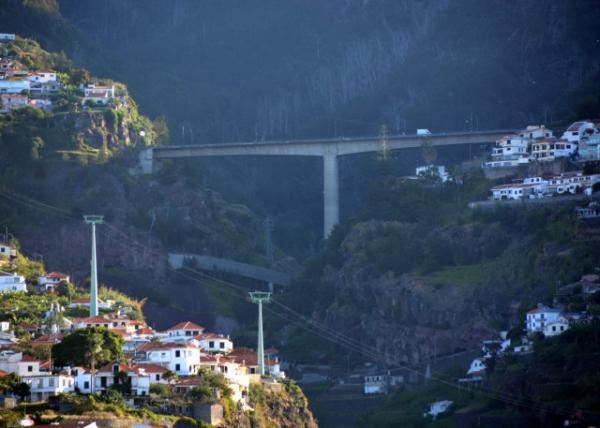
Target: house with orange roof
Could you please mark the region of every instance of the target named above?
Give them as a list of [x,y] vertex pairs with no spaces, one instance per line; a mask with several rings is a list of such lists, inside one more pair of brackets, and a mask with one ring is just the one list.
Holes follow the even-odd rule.
[[[100,392],[105,391],[113,387],[120,382],[125,381],[131,389],[130,395],[141,396],[148,396],[151,382],[151,373],[147,372],[145,368],[141,365],[131,366],[122,363],[114,362],[104,366],[97,371],[94,377],[94,392]],[[117,374],[124,373],[123,378]]]
[[40,366],[42,362],[20,352],[8,351],[2,351],[0,354],[0,370],[10,373],[14,373],[21,377],[28,375],[36,375],[41,373]]
[[166,331],[168,335],[163,341],[171,341],[186,338],[191,338],[199,335],[204,332],[204,327],[201,326],[191,321],[186,321],[177,324],[167,329]]
[[41,276],[38,279],[38,284],[46,291],[53,291],[58,284],[63,281],[70,282],[70,276],[64,273],[60,272],[51,272]]

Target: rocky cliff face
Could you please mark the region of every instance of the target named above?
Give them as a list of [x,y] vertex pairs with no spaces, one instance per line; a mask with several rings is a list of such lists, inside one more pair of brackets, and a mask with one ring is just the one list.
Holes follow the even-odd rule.
[[253,412],[238,415],[227,427],[235,428],[317,428],[317,422],[308,407],[308,402],[302,390],[292,382],[281,384],[257,384],[251,385],[250,394]]
[[[318,281],[324,295],[332,296],[326,304],[323,298],[317,298],[313,315],[329,325],[333,329],[362,342],[366,348],[383,357],[390,364],[423,362],[434,356],[453,353],[460,350],[476,348],[484,337],[494,334],[499,322],[518,322],[519,300],[514,297],[519,294],[508,284],[500,288],[491,287],[487,276],[495,276],[493,270],[484,264],[469,264],[481,259],[483,253],[490,252],[489,243],[495,233],[505,236],[496,237],[496,241],[514,238],[507,230],[490,228],[489,233],[478,231],[470,225],[460,226],[438,226],[432,233],[436,238],[436,247],[447,253],[461,253],[460,258],[464,260],[466,273],[455,267],[441,273],[396,273],[384,259],[390,255],[385,243],[390,236],[399,234],[407,237],[405,258],[413,257],[414,237],[417,225],[392,221],[373,221],[355,224],[341,244],[337,263],[330,263],[323,268]],[[426,252],[419,252],[418,258],[433,258]],[[457,276],[457,272],[466,278],[446,278],[450,274]],[[396,263],[402,263],[401,257]]]

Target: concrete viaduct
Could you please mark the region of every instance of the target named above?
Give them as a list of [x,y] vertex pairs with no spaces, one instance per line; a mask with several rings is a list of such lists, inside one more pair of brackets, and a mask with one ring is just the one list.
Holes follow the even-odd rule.
[[[339,221],[339,199],[338,156],[381,151],[381,139],[377,136],[371,137],[277,141],[174,146],[159,146],[142,150],[140,154],[140,167],[142,173],[151,173],[158,168],[160,161],[170,159],[217,156],[315,156],[323,158],[324,172],[324,236],[327,237],[333,228]],[[422,147],[425,142],[432,146],[468,145],[490,143],[494,142],[504,135],[514,133],[516,130],[495,130],[487,131],[431,134],[426,136],[408,135],[387,137],[387,146],[389,150],[396,150]]]

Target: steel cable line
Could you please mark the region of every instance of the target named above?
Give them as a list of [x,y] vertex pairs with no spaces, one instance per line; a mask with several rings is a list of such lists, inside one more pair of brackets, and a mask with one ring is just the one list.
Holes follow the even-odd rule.
[[[290,313],[301,319],[295,320],[270,309],[269,306],[265,307],[269,312],[324,339],[374,360],[386,363],[381,355],[368,350],[361,346],[354,340],[321,324],[316,320],[307,318],[280,302],[274,300],[277,305],[285,309]],[[525,407],[535,410],[546,411],[553,414],[567,416],[572,415],[572,411],[555,408],[547,408],[543,402],[522,396],[518,396],[489,388],[480,388],[472,392],[494,400],[501,401],[519,407]],[[0,188],[0,194],[15,202],[23,204],[31,208],[74,220],[79,219],[68,211],[42,202],[36,199],[13,192],[9,192]],[[184,266],[182,269],[167,268],[182,276],[182,270],[192,272],[195,276],[183,274],[183,276],[195,281],[199,280],[196,276],[201,276],[213,281],[218,282],[243,293],[242,295],[235,293],[226,292],[226,294],[247,300],[243,295],[248,291],[241,286]],[[168,258],[161,253],[150,248],[134,239],[113,225],[106,223],[109,228],[118,233],[130,242],[164,259],[168,262]],[[448,386],[461,390],[459,386],[452,382],[437,376],[430,376],[429,379]],[[404,369],[425,378],[427,374],[407,366],[396,363],[391,366]],[[305,322],[309,322],[316,329],[311,329]],[[600,414],[596,412],[585,411],[589,414]],[[204,285],[214,286],[212,283]],[[226,290],[218,288],[222,292]]]

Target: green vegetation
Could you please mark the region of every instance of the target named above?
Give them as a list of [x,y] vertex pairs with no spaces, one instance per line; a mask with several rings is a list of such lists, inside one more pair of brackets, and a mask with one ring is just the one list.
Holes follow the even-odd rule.
[[124,344],[124,339],[120,336],[103,327],[89,327],[85,329],[79,329],[67,336],[59,343],[52,347],[52,353],[56,365],[60,367],[69,366],[81,366],[94,369],[113,361],[120,361],[123,356],[122,348]]

